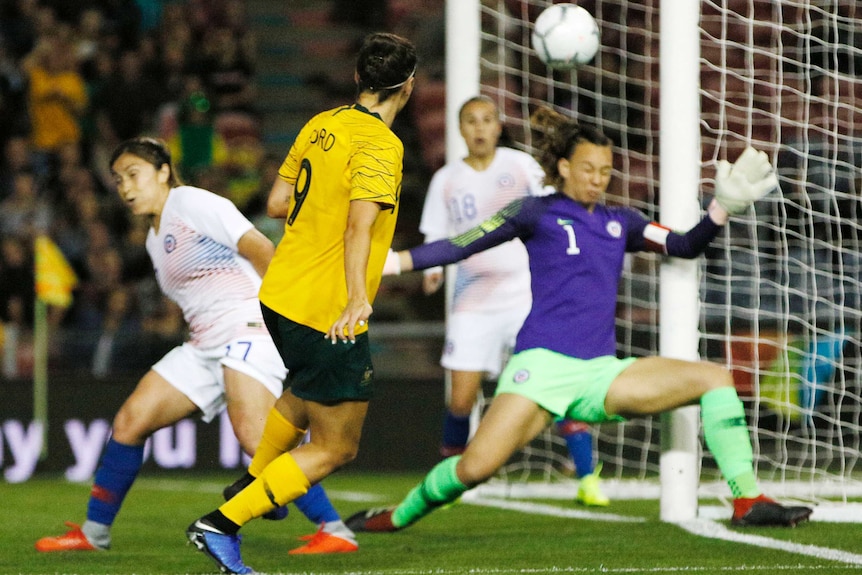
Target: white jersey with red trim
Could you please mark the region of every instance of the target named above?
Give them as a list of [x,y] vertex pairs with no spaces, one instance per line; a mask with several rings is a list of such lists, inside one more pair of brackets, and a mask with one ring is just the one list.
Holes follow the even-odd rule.
[[[468,230],[490,217],[509,203],[522,197],[545,195],[550,191],[542,186],[544,171],[530,154],[502,147],[497,148],[491,166],[480,172],[461,160],[446,165],[435,173],[426,196],[420,226],[426,242],[452,237]],[[529,268],[526,250],[520,240],[514,240],[473,256],[457,264],[455,286],[453,290],[452,311],[490,312],[520,306],[529,307],[531,301]]]
[[245,333],[259,333],[264,329],[257,294],[262,280],[250,262],[237,252],[237,242],[254,225],[227,199],[205,190],[189,186],[180,186],[171,190],[162,211],[159,229],[150,228],[146,242],[146,247],[153,263],[158,283],[163,293],[180,306],[190,330],[190,343],[198,348],[207,349],[222,345]]

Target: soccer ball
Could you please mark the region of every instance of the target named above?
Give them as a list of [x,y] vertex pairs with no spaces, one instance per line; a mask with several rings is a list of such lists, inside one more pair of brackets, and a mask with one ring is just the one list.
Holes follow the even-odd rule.
[[549,67],[557,69],[570,69],[582,64],[586,64],[594,58],[599,46],[599,32],[597,24],[591,14],[585,9],[574,4],[564,3],[553,5],[545,9],[536,19],[532,35],[532,45],[539,58]]

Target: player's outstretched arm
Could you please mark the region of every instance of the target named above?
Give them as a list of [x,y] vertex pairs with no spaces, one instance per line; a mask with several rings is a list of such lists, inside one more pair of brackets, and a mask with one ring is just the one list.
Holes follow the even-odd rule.
[[778,186],[778,180],[766,153],[748,146],[733,165],[724,160],[718,162],[715,185],[715,197],[722,208],[732,215],[740,214],[746,211],[752,203],[760,199]]
[[455,237],[422,244],[407,250],[397,252],[397,259],[391,249],[384,268],[384,276],[390,271],[389,275],[416,270],[422,270],[454,263],[464,260],[472,255],[494,247],[517,237],[524,226],[523,222],[517,220],[522,215],[523,200],[516,200],[480,224]]

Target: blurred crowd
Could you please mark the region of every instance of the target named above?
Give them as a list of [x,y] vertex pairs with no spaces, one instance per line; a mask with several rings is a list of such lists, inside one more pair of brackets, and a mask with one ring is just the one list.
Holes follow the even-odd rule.
[[144,247],[148,222],[131,217],[117,196],[107,162],[111,152],[124,139],[146,133],[168,141],[183,180],[231,198],[252,220],[263,212],[265,195],[280,160],[264,153],[255,101],[255,39],[248,27],[243,0],[0,0],[0,279],[0,342],[3,350],[1,378],[26,376],[31,368],[34,297],[34,238],[46,234],[58,245],[80,280],[69,309],[51,309],[52,343],[51,360],[71,368],[88,367],[96,377],[107,375],[118,357],[127,368],[143,367],[184,336],[184,323],[177,307],[160,294]]
[[[120,356],[124,367],[142,369],[185,334],[179,310],[159,293],[145,249],[146,222],[130,217],[115,192],[108,166],[109,154],[121,140],[147,133],[167,140],[184,181],[226,196],[275,241],[281,227],[264,215],[265,196],[282,159],[265,152],[255,81],[257,46],[243,0],[0,0],[0,377],[26,376],[31,368],[34,297],[33,240],[42,233],[54,239],[80,280],[69,309],[50,309],[49,319],[56,332],[52,357],[62,366],[90,368],[96,375],[106,375]],[[837,58],[837,70],[817,66],[818,76],[788,68],[780,86],[772,82],[742,82],[748,66],[738,51],[721,66],[702,65],[702,119],[708,129],[701,143],[705,162],[716,157],[714,133],[751,134],[751,141],[777,155],[788,228],[804,237],[810,231],[825,245],[858,243],[860,149],[856,126],[862,85],[854,71],[862,61]],[[626,21],[627,27],[603,26],[601,67],[577,70],[577,84],[569,72],[551,75],[530,52],[526,23],[534,20],[540,8],[535,2],[505,0],[504,31],[512,49],[503,52],[486,42],[482,60],[512,71],[525,64],[531,73],[501,74],[502,81],[488,81],[482,91],[500,101],[508,136],[519,146],[529,145],[531,136],[521,98],[552,103],[598,123],[625,152],[626,168],[612,184],[611,195],[623,194],[652,216],[656,208],[658,166],[653,141],[658,128],[656,38],[643,32],[656,26],[657,11],[629,4],[583,0],[580,4],[607,22]],[[406,179],[399,237],[416,228],[428,177],[445,162],[444,0],[331,0],[326,26],[342,24],[388,29],[415,40],[420,53],[419,81],[405,119],[413,130],[397,127],[411,153],[405,159],[405,174],[420,161],[421,178]],[[756,21],[771,22],[781,10],[783,22],[802,17],[786,7],[762,2]],[[836,38],[822,37],[839,57],[852,45],[852,30],[839,29]],[[726,20],[723,13],[704,10],[701,24],[717,38]],[[702,41],[702,62],[729,58],[716,42]],[[802,46],[787,42],[783,60],[803,62]],[[751,73],[772,69],[774,57],[763,51]],[[378,312],[384,315],[388,306],[405,316],[399,298],[387,298]],[[746,111],[752,107],[767,120],[752,122]],[[812,35],[819,38],[825,29],[813,24]],[[345,86],[338,95],[353,90],[348,77]],[[750,94],[747,85],[769,92]],[[763,43],[774,35],[755,35]],[[739,11],[745,2],[733,0]]]

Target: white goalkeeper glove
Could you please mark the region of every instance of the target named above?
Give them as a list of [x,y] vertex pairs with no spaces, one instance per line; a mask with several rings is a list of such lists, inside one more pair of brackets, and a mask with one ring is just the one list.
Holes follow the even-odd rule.
[[715,185],[715,197],[719,204],[730,214],[739,214],[745,212],[752,203],[760,199],[778,186],[778,180],[766,153],[748,146],[733,165],[725,160],[718,161]]
[[397,252],[390,248],[387,254],[382,274],[385,276],[390,275],[400,275],[401,271],[401,265],[400,258]]

